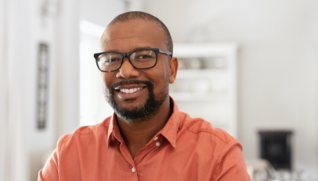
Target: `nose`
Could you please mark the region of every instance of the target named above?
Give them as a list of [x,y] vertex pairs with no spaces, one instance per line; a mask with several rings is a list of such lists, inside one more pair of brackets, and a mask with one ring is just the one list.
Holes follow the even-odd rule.
[[134,78],[138,77],[140,72],[137,69],[136,70],[128,59],[127,57],[123,59],[123,63],[122,65],[118,71],[116,75],[116,78],[124,78],[122,79],[130,78]]

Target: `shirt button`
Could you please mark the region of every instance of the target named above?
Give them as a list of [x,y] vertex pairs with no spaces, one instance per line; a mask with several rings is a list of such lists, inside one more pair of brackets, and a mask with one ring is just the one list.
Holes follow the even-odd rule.
[[136,172],[136,168],[134,167],[132,167],[131,170],[132,173],[135,173]]
[[160,146],[160,142],[156,142],[156,146],[159,147]]

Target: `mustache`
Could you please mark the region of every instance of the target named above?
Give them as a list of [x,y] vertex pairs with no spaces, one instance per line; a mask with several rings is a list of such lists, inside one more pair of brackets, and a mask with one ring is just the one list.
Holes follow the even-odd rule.
[[152,89],[154,85],[153,84],[151,81],[142,80],[130,79],[128,80],[123,80],[115,83],[111,85],[111,90],[114,90],[115,88],[116,87],[125,85],[134,84],[143,84],[147,86],[145,87]]

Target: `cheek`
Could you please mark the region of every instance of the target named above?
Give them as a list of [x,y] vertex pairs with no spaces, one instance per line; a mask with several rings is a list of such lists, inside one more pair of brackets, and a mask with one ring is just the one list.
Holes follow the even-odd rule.
[[103,80],[106,92],[107,91],[108,92],[112,84],[112,79],[110,75],[108,75],[104,74],[103,76]]
[[169,82],[170,76],[168,67],[164,66],[159,66],[158,69],[158,71],[154,72],[155,74],[153,76],[155,80],[154,81],[154,85],[156,90],[156,86],[159,90],[156,91],[160,92],[164,90],[162,89],[166,89],[169,85]]

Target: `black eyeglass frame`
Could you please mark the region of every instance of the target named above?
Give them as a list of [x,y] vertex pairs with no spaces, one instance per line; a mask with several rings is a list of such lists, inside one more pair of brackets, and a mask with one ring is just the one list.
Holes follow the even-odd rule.
[[[158,61],[158,55],[159,53],[167,55],[171,57],[173,56],[172,52],[165,50],[164,50],[157,48],[139,48],[130,52],[122,53],[114,51],[107,51],[96,53],[94,53],[94,56],[96,64],[98,68],[101,72],[112,72],[116,71],[120,69],[123,63],[125,58],[127,58],[130,64],[136,69],[140,70],[145,69],[149,69],[155,67]],[[138,51],[142,51],[144,50],[149,50],[154,51],[154,52],[156,56],[156,60],[154,65],[150,67],[144,68],[139,68],[137,67],[131,62],[130,57],[132,54]],[[103,54],[107,54],[105,53],[115,53],[121,56],[121,62],[120,66],[116,69],[115,70],[107,71],[101,69],[98,63],[99,62],[99,58],[98,57]]]

